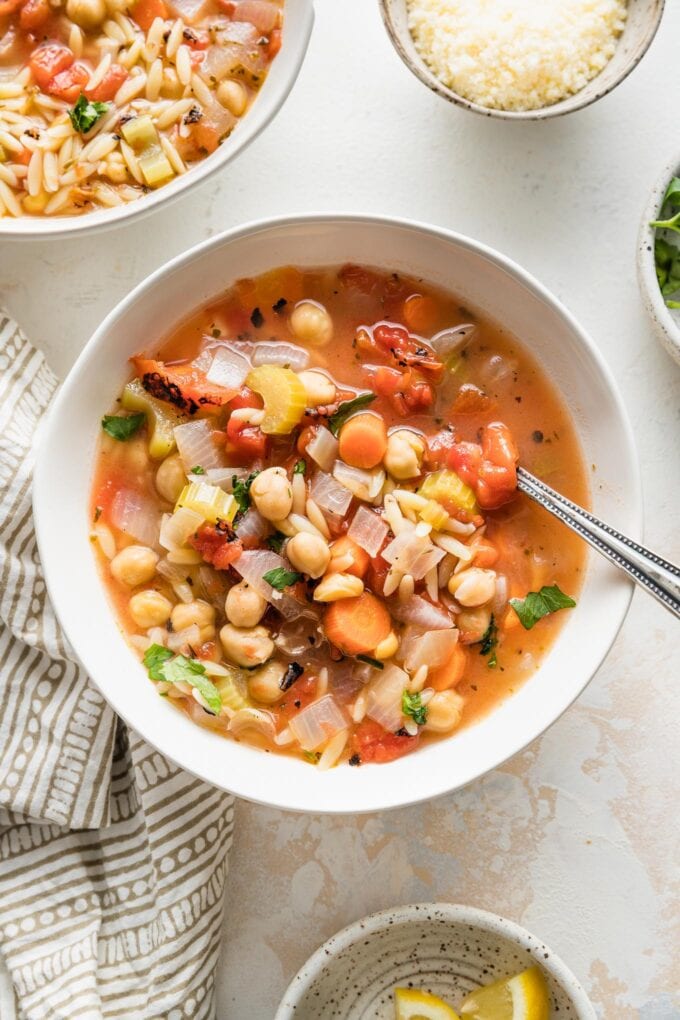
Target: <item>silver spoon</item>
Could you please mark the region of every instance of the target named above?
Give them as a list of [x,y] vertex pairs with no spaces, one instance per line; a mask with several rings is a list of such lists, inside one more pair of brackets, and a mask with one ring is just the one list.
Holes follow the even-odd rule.
[[522,467],[518,469],[518,489],[527,495],[563,522],[603,555],[631,577],[639,585],[647,590],[675,616],[680,619],[680,568],[628,538],[554,490]]

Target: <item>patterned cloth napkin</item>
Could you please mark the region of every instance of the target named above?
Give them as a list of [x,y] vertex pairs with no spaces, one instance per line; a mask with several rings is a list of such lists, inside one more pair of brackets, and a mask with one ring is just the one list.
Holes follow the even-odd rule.
[[13,321],[0,311],[0,952],[13,983],[17,1016],[23,1020],[202,1018],[214,1017],[214,973],[219,950],[227,860],[232,831],[233,799],[181,771],[124,726],[84,674],[59,627],[45,590],[32,524],[31,489],[34,433],[58,383],[42,356],[31,346]]

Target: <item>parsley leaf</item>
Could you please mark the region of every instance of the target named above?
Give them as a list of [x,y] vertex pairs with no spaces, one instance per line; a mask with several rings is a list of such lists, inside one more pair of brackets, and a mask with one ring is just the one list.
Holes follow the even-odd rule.
[[109,415],[103,417],[101,424],[104,431],[113,438],[119,441],[126,441],[136,434],[144,422],[146,417],[144,411],[127,416]]
[[306,471],[306,463],[304,459],[300,459],[295,463],[293,470],[293,474],[300,474],[304,475]]
[[205,469],[201,465],[197,465],[192,467],[190,473],[196,475],[205,475],[206,473]]
[[336,438],[342,426],[350,416],[350,415],[373,402],[376,398],[375,394],[367,392],[359,395],[351,400],[340,403],[336,412],[328,418],[328,425],[331,432]]
[[244,481],[240,479],[235,474],[232,478],[232,489],[233,495],[239,507],[239,513],[245,513],[250,506],[250,487],[260,471],[254,471]]
[[267,538],[267,543],[270,549],[281,555],[282,549],[287,537],[287,536],[278,531]]
[[290,571],[281,567],[277,567],[263,574],[263,579],[280,592],[291,585],[302,579],[302,574],[294,571]]
[[479,655],[490,655],[487,664],[490,668],[494,668],[497,664],[496,654],[495,650],[498,644],[498,628],[495,622],[494,615],[491,613],[490,621],[487,629],[479,642],[480,646]]
[[88,100],[82,92],[73,108],[69,112],[69,116],[74,129],[82,134],[87,133],[109,108],[109,104]]
[[173,657],[173,653],[168,649],[158,644],[152,644],[146,651],[143,658],[143,663],[147,668],[150,678],[156,681],[161,681],[165,679],[162,673],[162,669],[165,663]]
[[524,599],[513,598],[509,600],[509,604],[513,607],[521,623],[526,630],[530,629],[543,617],[564,608],[573,608],[576,604],[575,600],[561,591],[557,585],[542,587],[539,592],[529,592]]
[[402,710],[403,714],[411,717],[419,725],[424,725],[427,719],[427,706],[422,704],[421,695],[419,692],[414,693],[404,690],[402,696]]
[[366,655],[362,654],[358,654],[356,657],[357,661],[367,664],[376,669],[383,670],[384,668],[384,663],[381,661]]

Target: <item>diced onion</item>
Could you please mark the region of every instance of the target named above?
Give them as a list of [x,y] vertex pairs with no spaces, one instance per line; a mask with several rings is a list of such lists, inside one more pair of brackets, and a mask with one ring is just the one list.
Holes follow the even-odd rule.
[[317,471],[312,481],[310,492],[311,497],[320,508],[333,516],[344,517],[352,500],[352,492],[338,481],[331,475],[323,471]]
[[219,346],[215,353],[210,367],[206,374],[207,381],[236,392],[241,388],[251,368],[250,362],[242,355],[229,346]]
[[250,508],[241,519],[236,522],[235,529],[237,536],[244,544],[248,548],[252,548],[258,545],[267,535],[271,533],[271,527],[268,521],[254,508]]
[[307,445],[306,452],[324,472],[330,472],[337,457],[339,446],[338,440],[332,434],[325,426],[317,428],[315,434]]
[[[207,469],[205,475],[207,481],[211,484],[219,487],[228,492],[233,492],[233,480],[235,476],[239,480],[245,480],[250,473],[249,469],[241,467],[221,467],[215,468]],[[190,473],[188,477],[191,481],[196,481],[196,476]]]
[[200,355],[191,362],[191,366],[203,372],[207,372],[211,365],[213,360],[213,351],[208,348],[202,351]]
[[388,526],[378,514],[360,505],[348,529],[348,536],[372,557],[376,556],[382,547],[389,530]]
[[390,610],[394,618],[401,622],[415,625],[424,630],[434,630],[449,629],[452,624],[451,615],[439,606],[435,606],[420,596],[414,595],[404,600],[395,601],[390,603]]
[[166,646],[175,652],[180,652],[184,646],[189,645],[196,649],[200,644],[200,631],[198,625],[193,624],[188,627],[174,633],[168,634],[166,641]]
[[309,353],[301,347],[284,342],[260,342],[255,344],[252,356],[252,366],[267,365],[277,365],[288,367],[296,372],[304,370],[309,363],[310,357]]
[[404,658],[404,664],[407,670],[413,674],[420,666],[425,665],[432,669],[444,665],[449,659],[458,640],[458,631],[452,627],[447,630],[442,629],[415,634],[402,644],[400,650]]
[[165,515],[160,528],[160,544],[165,548],[171,550],[184,546],[189,538],[204,522],[203,516],[195,511],[188,508],[182,507],[177,510],[171,515]]
[[330,668],[330,690],[340,704],[346,705],[353,701],[357,694],[362,688],[365,682],[362,676],[364,666],[351,659],[345,659],[338,663],[331,663]]
[[416,580],[421,579],[444,558],[444,551],[432,545],[428,537],[419,535],[414,532],[405,531],[395,537],[386,547],[382,553],[383,558],[403,574],[409,574]]
[[347,728],[348,722],[346,715],[338,705],[333,695],[327,694],[305,708],[290,720],[289,726],[300,745],[304,750],[313,751],[323,745],[339,731]]
[[469,343],[475,331],[474,325],[466,324],[453,328],[447,328],[436,334],[430,341],[430,345],[440,359],[445,360],[457,351],[461,349]]
[[291,566],[285,559],[273,551],[265,550],[248,550],[243,552],[233,564],[234,568],[248,584],[249,584],[287,619],[294,619],[301,615],[305,607],[294,598],[285,592],[280,592],[275,589],[264,579],[263,575],[271,570],[279,568],[290,570]]
[[402,708],[402,695],[407,686],[409,678],[407,673],[393,663],[378,677],[372,681],[367,689],[367,715],[390,732],[395,732],[401,727],[403,719]]
[[189,567],[171,562],[165,557],[158,562],[156,568],[157,572],[167,579],[172,584],[186,582]]
[[186,472],[190,472],[193,467],[200,466],[205,470],[221,467],[221,459],[217,448],[213,440],[213,430],[206,420],[199,420],[190,422],[177,426],[173,430],[179,453]]
[[110,518],[112,524],[121,531],[138,541],[149,546],[155,546],[158,540],[160,524],[160,516],[153,503],[146,497],[137,491],[129,489],[120,489],[116,494],[111,505]]
[[496,576],[495,589],[495,593],[492,605],[494,613],[500,615],[507,604],[508,600],[508,581],[505,575],[499,574]]
[[371,503],[380,493],[385,480],[385,473],[382,469],[378,468],[369,471],[351,466],[338,459],[333,465],[333,475],[340,483],[344,485],[358,498]]

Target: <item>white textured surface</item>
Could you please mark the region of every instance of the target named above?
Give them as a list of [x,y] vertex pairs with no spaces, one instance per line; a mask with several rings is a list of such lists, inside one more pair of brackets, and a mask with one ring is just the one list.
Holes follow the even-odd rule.
[[[290,100],[273,126],[216,181],[169,210],[123,230],[72,242],[2,244],[0,297],[63,375],[100,319],[137,281],[181,249],[240,221],[278,213],[311,210],[371,211],[430,220],[477,237],[516,258],[562,298],[600,344],[626,397],[638,438],[646,496],[647,542],[680,560],[679,370],[654,340],[637,293],[634,264],[638,217],[659,167],[677,147],[678,124],[680,4],[670,0],[660,33],[638,70],[611,95],[587,110],[551,122],[516,124],[475,117],[432,95],[404,68],[383,34],[375,0],[317,0],[317,21],[308,59]],[[222,967],[220,1020],[268,1019],[291,975],[317,945],[345,923],[378,908],[412,900],[450,899],[496,910],[524,924],[551,945],[583,981],[603,1018],[663,1020],[680,1017],[677,904],[671,896],[677,879],[678,717],[680,713],[677,623],[639,592],[615,648],[585,695],[547,735],[512,763],[462,793],[416,809],[356,819],[294,817],[241,804],[233,856]]]

